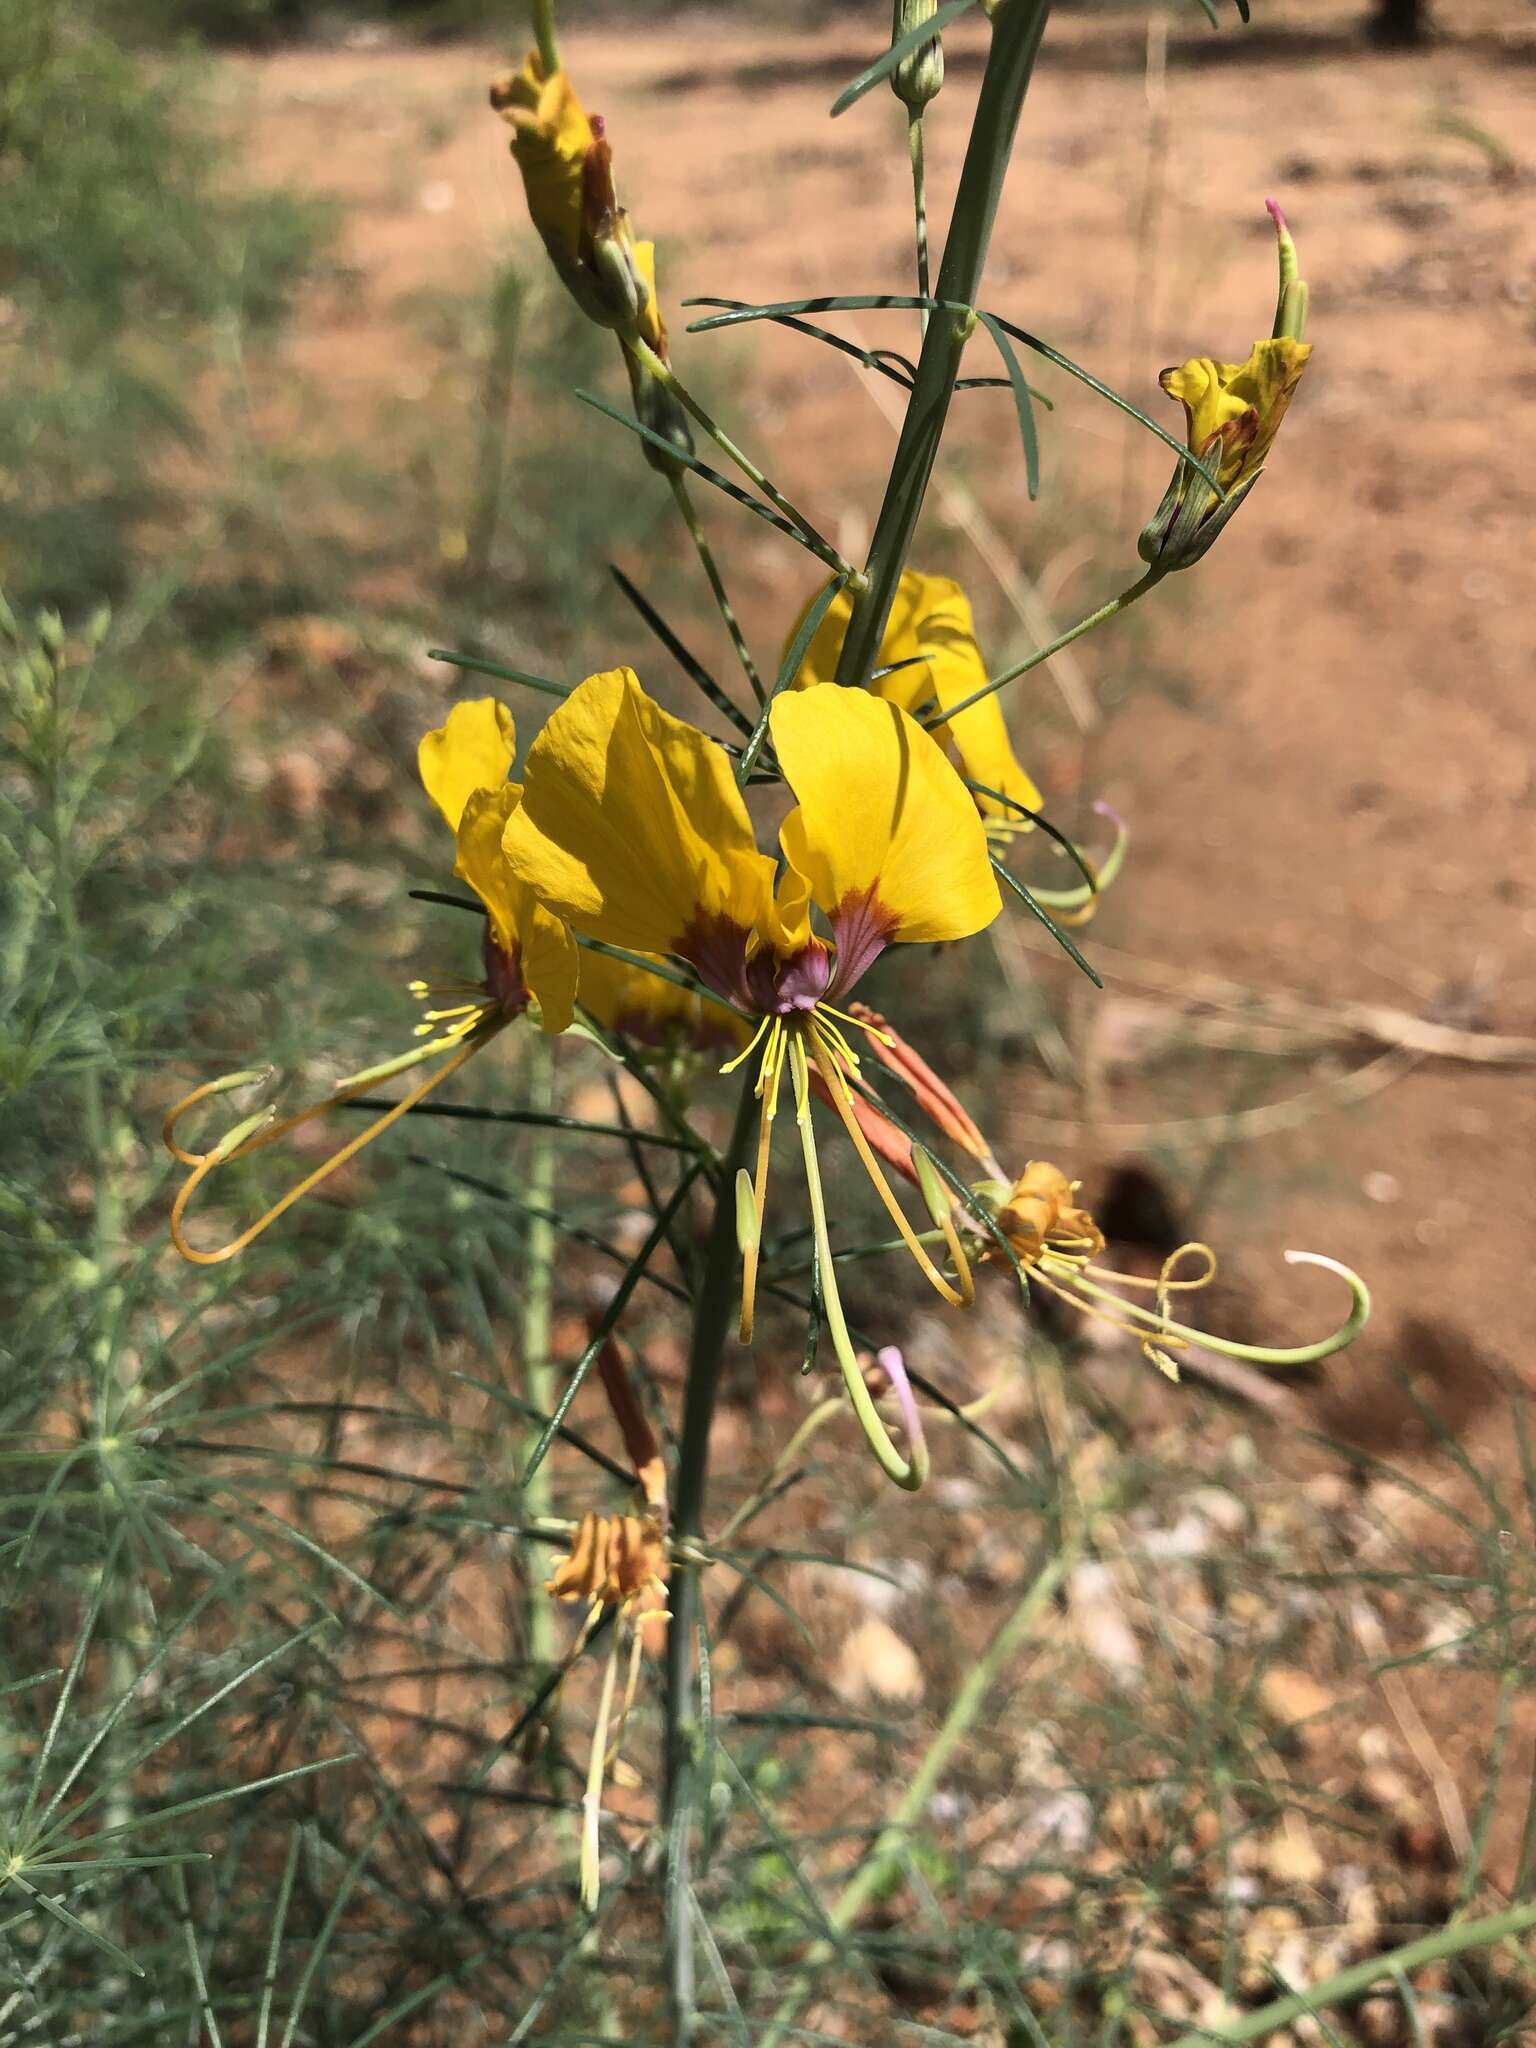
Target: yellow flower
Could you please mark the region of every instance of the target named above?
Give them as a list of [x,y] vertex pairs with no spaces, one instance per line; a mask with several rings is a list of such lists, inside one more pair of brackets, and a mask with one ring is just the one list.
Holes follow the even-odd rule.
[[[809,1135],[810,1074],[817,1072],[891,1214],[931,1282],[951,1301],[968,1300],[969,1272],[953,1287],[916,1240],[875,1161],[850,1105],[859,1060],[842,1027],[851,1021],[839,1005],[887,944],[955,940],[983,929],[1001,908],[980,815],[938,746],[900,707],[862,692],[822,684],[776,698],[769,716],[773,746],[796,803],[779,829],[784,872],[760,849],[725,751],[649,698],[630,669],[591,676],[557,709],[530,750],[523,801],[508,820],[503,842],[510,868],[546,903],[579,930],[617,946],[684,960],[710,989],[759,1023],[751,1044],[731,1066],[760,1046],[761,1130],[749,1228],[744,1228],[743,1332],[749,1334],[772,1123],[786,1066],[792,1077],[809,1178],[815,1175]],[[826,919],[826,938],[811,927],[813,905]]]
[[666,332],[658,311],[653,243],[637,241],[615,195],[611,154],[601,117],[588,117],[564,69],[546,75],[537,51],[532,51],[519,71],[504,73],[491,83],[491,104],[512,129],[511,150],[521,172],[530,215],[557,272],[587,316],[604,326],[635,329],[658,354],[666,355]]
[[[955,580],[909,569],[902,575],[881,646],[878,667],[889,671],[871,684],[875,694],[912,714],[935,699],[940,709],[963,700],[987,683],[987,673],[976,638],[970,602]],[[994,693],[930,731],[939,744],[952,746],[968,779],[993,794],[974,793],[976,802],[994,835],[1032,828],[1019,810],[1038,810],[1042,801],[1039,789],[1017,760],[1007,730],[1000,697]],[[845,590],[834,598],[793,680],[800,689],[833,679],[852,611],[853,599]]]
[[1200,474],[1181,462],[1154,517],[1143,530],[1138,544],[1141,557],[1155,568],[1170,571],[1191,566],[1210,548],[1258,477],[1312,352],[1301,336],[1305,321],[1306,291],[1296,273],[1296,251],[1278,206],[1270,201],[1279,247],[1280,291],[1273,335],[1255,342],[1246,360],[1238,364],[1199,356],[1161,372],[1161,387],[1184,406],[1188,448],[1214,473],[1227,497],[1220,500]]
[[515,730],[511,713],[493,698],[455,704],[444,725],[423,737],[417,752],[422,783],[457,838],[456,874],[474,890],[486,907],[485,982],[456,1013],[428,1012],[431,1023],[454,1017],[449,1029],[461,1036],[479,1027],[491,1011],[515,1018],[536,1000],[545,1032],[565,1031],[572,1019],[578,978],[577,948],[565,923],[549,911],[509,867],[502,850],[502,836],[523,795],[521,786],[507,780],[515,752]]

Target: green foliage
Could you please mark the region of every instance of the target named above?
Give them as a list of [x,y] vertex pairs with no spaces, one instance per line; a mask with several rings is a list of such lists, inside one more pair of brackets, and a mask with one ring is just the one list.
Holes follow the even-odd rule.
[[83,0],[15,0],[0,15],[0,348],[0,584],[20,603],[45,600],[70,609],[126,589],[140,523],[170,506],[164,460],[200,441],[194,395],[223,335],[265,327],[277,317],[318,244],[326,214],[310,200],[243,191],[227,171],[223,140],[192,98],[179,65],[150,73],[126,56]]

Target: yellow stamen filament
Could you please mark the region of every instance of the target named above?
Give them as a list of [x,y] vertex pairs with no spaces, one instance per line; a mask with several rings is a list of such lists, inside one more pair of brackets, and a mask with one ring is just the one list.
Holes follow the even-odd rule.
[[942,1299],[954,1306],[970,1306],[976,1295],[969,1263],[950,1222],[944,1226],[946,1242],[956,1263],[959,1286],[952,1285],[939,1270],[912,1229],[854,1115],[846,1075],[838,1063],[835,1048],[817,1021],[810,1025],[811,1051],[831,1100],[875,1188],[908,1250]]
[[210,1083],[192,1092],[168,1114],[164,1129],[165,1142],[175,1157],[194,1168],[173,1201],[169,1225],[171,1240],[183,1258],[196,1265],[213,1265],[235,1257],[316,1186],[320,1185],[432,1092],[480,1049],[501,1026],[497,1025],[466,1042],[461,1034],[450,1034],[390,1065],[393,1070],[448,1052],[446,1062],[271,1205],[262,1216],[230,1242],[214,1250],[200,1250],[189,1243],[184,1232],[184,1217],[195,1191],[217,1167],[270,1146],[292,1130],[326,1115],[375,1083],[379,1069],[352,1080],[323,1099],[230,1145],[227,1141],[205,1154],[188,1153],[178,1142],[174,1132],[185,1111],[231,1083]]
[[766,1018],[752,1044],[760,1042],[766,1029],[767,1040],[755,1089],[762,1104],[753,1186],[753,1203],[756,1227],[743,1252],[742,1298],[739,1331],[741,1343],[751,1342],[755,1323],[755,1302],[770,1159],[772,1130],[784,1070],[787,1033],[783,1018]]
[[822,1299],[829,1334],[856,1417],[884,1473],[905,1490],[916,1491],[925,1481],[930,1466],[926,1443],[920,1437],[912,1443],[910,1459],[902,1456],[887,1431],[867,1387],[856,1356],[840,1300],[821,1183],[810,1104],[808,1062],[802,1033],[796,1032],[791,1039],[789,1053],[795,1085],[797,1113],[820,1270]]

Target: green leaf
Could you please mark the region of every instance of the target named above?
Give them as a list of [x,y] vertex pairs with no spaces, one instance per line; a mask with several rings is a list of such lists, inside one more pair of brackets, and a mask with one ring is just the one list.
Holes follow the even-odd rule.
[[681,641],[657,610],[617,564],[609,563],[610,573],[618,587],[653,633],[704,696],[744,736],[750,735],[751,721],[731,700]]
[[833,103],[830,114],[835,118],[839,116],[967,10],[975,0],[947,0],[932,15],[907,31],[848,84]]
[[562,700],[572,694],[570,687],[482,657],[438,648],[427,649],[428,658],[472,672],[519,684]]
[[998,321],[990,314],[984,312],[979,315],[1002,356],[1013,393],[1024,451],[1028,497],[1033,501],[1038,498],[1040,487],[1039,445],[1030,392],[1016,354]]
[[634,433],[645,442],[657,445],[668,453],[670,459],[695,473],[734,501],[786,535],[837,570],[843,566],[828,545],[810,534],[696,458],[683,456],[675,445],[631,416],[592,393],[578,389],[574,395],[580,401]]
[[[940,310],[983,317],[980,310],[945,301],[902,294],[828,296],[805,300],[774,303],[725,312],[690,324],[688,333],[701,333],[760,319],[772,319],[784,314],[845,310]],[[1008,335],[1065,371],[1128,416],[1135,419],[1207,481],[1222,503],[1230,497],[1214,474],[1172,432],[1063,353],[1002,316],[991,315]]]
[[694,1164],[684,1174],[644,1243],[629,1264],[602,1316],[595,1325],[589,1343],[575,1365],[551,1417],[525,1462],[521,1476],[524,1487],[542,1464],[586,1376],[621,1319],[636,1285],[666,1236],[668,1227],[683,1205],[702,1169],[702,1164]]
[[1098,988],[1102,989],[1104,985],[1100,976],[1087,960],[1067,933],[1055,922],[1027,888],[1012,875],[1003,863],[994,856],[990,861],[995,873],[1046,929],[1073,961]]

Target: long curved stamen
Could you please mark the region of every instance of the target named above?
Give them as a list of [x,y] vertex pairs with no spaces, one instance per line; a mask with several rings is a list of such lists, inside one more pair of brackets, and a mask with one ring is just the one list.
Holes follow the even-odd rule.
[[762,1105],[752,1195],[755,1229],[744,1239],[742,1295],[739,1332],[741,1343],[751,1342],[755,1319],[755,1300],[770,1157],[772,1131],[784,1069],[787,1034],[783,1018],[775,1017],[763,1021],[769,1027],[757,1088]]
[[608,1762],[608,1732],[615,1694],[620,1653],[619,1631],[615,1630],[605,1667],[582,1804],[582,1829],[579,1871],[581,1904],[587,1912],[593,1911],[598,1903],[600,1846],[599,1833],[603,1784]]
[[[1081,1269],[1072,1268],[1067,1285],[1059,1276],[1053,1278],[1044,1259],[1031,1270],[1056,1294],[1087,1313],[1142,1340],[1184,1343],[1235,1360],[1280,1367],[1298,1367],[1317,1363],[1346,1347],[1366,1324],[1372,1303],[1367,1285],[1351,1268],[1324,1255],[1287,1249],[1284,1255],[1287,1263],[1317,1265],[1337,1274],[1349,1287],[1354,1300],[1348,1317],[1331,1335],[1306,1346],[1266,1347],[1221,1338],[1159,1315],[1084,1278]],[[1096,1305],[1107,1302],[1115,1314]]]
[[810,1031],[814,1059],[829,1097],[852,1141],[870,1179],[910,1253],[940,1296],[952,1306],[969,1306],[974,1299],[974,1281],[962,1253],[960,1264],[960,1287],[953,1286],[939,1270],[914,1232],[896,1199],[851,1109],[846,1078],[824,1029],[813,1021]]
[[344,1165],[456,1071],[501,1028],[500,1024],[466,1042],[452,1038],[422,1047],[396,1061],[385,1063],[385,1072],[394,1072],[453,1048],[446,1062],[275,1202],[254,1223],[227,1244],[208,1252],[189,1244],[184,1233],[184,1215],[197,1188],[219,1166],[269,1146],[293,1129],[323,1116],[375,1084],[383,1075],[377,1066],[322,1100],[280,1121],[254,1129],[250,1119],[232,1144],[233,1133],[206,1155],[187,1154],[175,1141],[175,1127],[185,1110],[217,1089],[219,1084],[206,1084],[172,1109],[165,1122],[166,1143],[178,1159],[193,1164],[193,1170],[176,1195],[169,1220],[169,1235],[181,1256],[195,1265],[213,1265],[235,1257],[290,1208]]
[[891,1439],[873,1401],[858,1362],[844,1316],[837,1285],[812,1123],[807,1056],[802,1037],[798,1032],[790,1038],[789,1056],[795,1087],[797,1124],[800,1132],[810,1204],[822,1278],[822,1298],[829,1333],[855,1414],[882,1470],[901,1488],[915,1492],[925,1481],[930,1467],[926,1441],[917,1433],[910,1445],[910,1458],[904,1458]]

